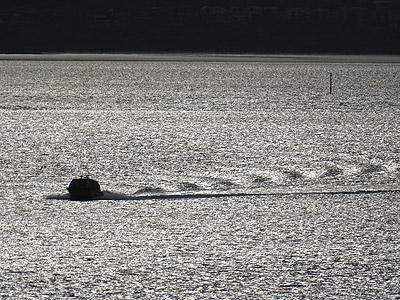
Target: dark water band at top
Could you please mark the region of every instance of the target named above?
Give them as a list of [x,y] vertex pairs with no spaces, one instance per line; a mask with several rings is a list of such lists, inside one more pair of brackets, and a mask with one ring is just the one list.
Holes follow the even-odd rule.
[[244,54],[220,53],[203,53],[200,52],[196,53],[47,53],[25,54],[8,54],[0,53],[0,61],[132,61],[175,62],[249,62],[298,63],[298,62],[317,63],[400,63],[400,55],[396,54],[392,55],[387,54],[385,55],[373,54],[368,55],[318,54],[254,54],[248,53]]
[[[304,189],[290,190],[276,190],[255,192],[229,191],[208,191],[191,193],[187,192],[183,193],[175,192],[137,194],[130,195],[108,191],[104,191],[104,196],[82,201],[105,200],[167,200],[190,199],[224,198],[229,197],[241,197],[264,196],[280,196],[291,195],[295,196],[310,195],[350,195],[394,193],[400,192],[400,187],[385,187],[377,188],[349,187],[346,189],[318,190],[308,190]],[[64,194],[62,195],[50,195],[46,197],[46,199],[61,200],[69,200],[69,194]],[[77,202],[82,200],[73,200]]]

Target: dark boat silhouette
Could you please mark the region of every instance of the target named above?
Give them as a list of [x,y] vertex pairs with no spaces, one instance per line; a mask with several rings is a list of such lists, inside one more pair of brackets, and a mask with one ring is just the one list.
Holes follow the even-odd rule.
[[95,180],[91,179],[88,177],[83,177],[79,178],[76,178],[71,181],[68,188],[67,189],[70,194],[70,199],[73,200],[89,200],[94,199],[98,197],[103,196],[103,192],[101,190],[99,183]]

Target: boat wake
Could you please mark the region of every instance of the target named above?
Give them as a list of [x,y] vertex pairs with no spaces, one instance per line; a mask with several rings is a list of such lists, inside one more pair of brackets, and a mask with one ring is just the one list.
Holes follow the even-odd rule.
[[[396,193],[400,192],[400,187],[396,186],[372,187],[374,188],[361,186],[357,187],[338,187],[334,189],[319,189],[299,188],[295,189],[283,188],[259,191],[261,190],[251,191],[253,190],[234,190],[212,191],[208,190],[193,192],[182,191],[174,192],[165,192],[161,190],[153,191],[145,193],[141,190],[131,195],[108,191],[103,191],[103,196],[98,197],[85,201],[107,200],[160,200],[193,199],[239,197],[264,196],[304,195],[327,195],[350,194],[366,194],[389,193]],[[50,195],[45,198],[47,199],[60,200],[70,200],[70,195],[68,194],[56,195]]]

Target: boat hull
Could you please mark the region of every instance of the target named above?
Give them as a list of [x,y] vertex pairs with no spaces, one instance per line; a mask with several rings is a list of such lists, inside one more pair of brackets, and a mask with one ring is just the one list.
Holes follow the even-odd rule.
[[68,190],[70,194],[70,199],[73,200],[92,200],[100,197],[103,196],[103,192],[96,192],[91,190],[79,189],[68,189]]

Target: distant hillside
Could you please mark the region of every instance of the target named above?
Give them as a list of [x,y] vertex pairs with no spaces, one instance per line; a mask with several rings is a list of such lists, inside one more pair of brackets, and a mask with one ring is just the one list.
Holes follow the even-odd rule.
[[0,52],[63,52],[67,51],[80,52],[188,51],[226,52],[293,53],[383,53],[400,54],[400,0],[247,0],[201,0],[197,1],[169,0],[148,0],[144,1],[120,0],[72,0],[61,3],[57,1],[11,0],[1,0],[0,7]]

